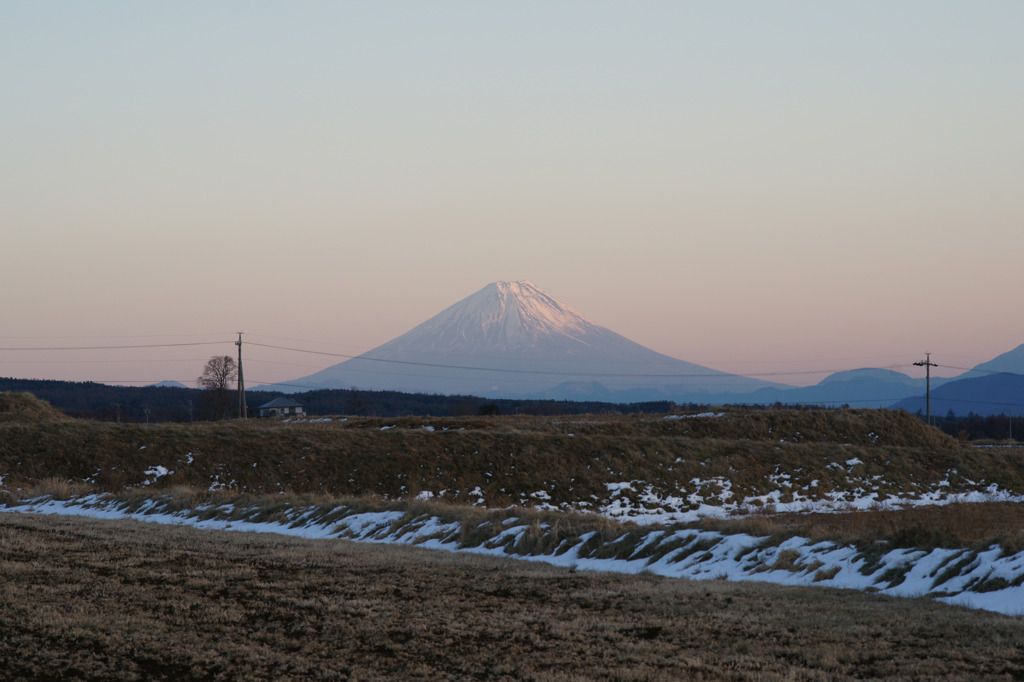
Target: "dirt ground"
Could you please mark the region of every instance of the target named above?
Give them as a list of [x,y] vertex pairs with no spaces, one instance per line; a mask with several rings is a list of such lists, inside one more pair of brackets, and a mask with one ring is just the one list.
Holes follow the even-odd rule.
[[399,547],[189,529],[131,522],[0,514],[0,678],[11,680],[676,680],[1024,679],[1024,620],[920,600],[894,599],[848,591],[579,572],[527,562]]

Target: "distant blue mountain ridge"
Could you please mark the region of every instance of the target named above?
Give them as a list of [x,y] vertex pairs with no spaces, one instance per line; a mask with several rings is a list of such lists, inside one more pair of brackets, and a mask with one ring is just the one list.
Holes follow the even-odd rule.
[[[529,396],[533,398],[562,399],[589,399],[621,403],[640,402],[653,399],[676,400],[682,395],[686,401],[714,404],[793,404],[858,407],[863,408],[886,408],[905,397],[925,394],[925,378],[916,379],[896,371],[885,369],[865,368],[834,373],[815,385],[806,387],[769,386],[750,392],[729,394],[710,392],[699,394],[677,386],[660,387],[658,395],[652,395],[653,387],[613,391],[599,382],[567,382],[554,387],[548,391]],[[934,379],[932,383],[933,388],[946,380]]]
[[[737,404],[787,404],[820,405],[834,407],[883,408],[902,409],[914,413],[927,411],[927,383],[924,377],[917,378],[889,369],[863,368],[834,373],[813,386],[789,388],[767,387],[747,394],[722,396],[723,402]],[[931,414],[944,417],[951,410],[956,416],[1014,414],[1024,415],[1024,344],[953,378],[932,377],[930,382],[931,394]]]
[[991,360],[977,365],[956,379],[962,379],[980,377],[997,373],[1024,374],[1024,343],[1012,350],[1002,354]]
[[[926,393],[926,378],[914,378],[894,370],[874,368],[862,368],[834,373],[813,386],[787,388],[771,387],[763,388],[741,396],[731,396],[729,402],[745,404],[772,404],[777,403],[834,406],[846,406],[864,408],[886,408],[907,397]],[[932,379],[932,388],[948,380]]]
[[[957,416],[966,416],[972,413],[979,415],[1024,415],[1024,374],[1010,373],[994,373],[951,381],[931,391],[931,415],[936,416],[945,416],[951,411]],[[891,406],[895,409],[902,409],[912,413],[926,413],[926,397],[922,395],[903,399]]]
[[[785,390],[763,389],[745,397],[745,402],[756,403],[780,402],[787,404],[805,404],[902,409],[912,413],[926,413],[928,401],[925,378],[914,378],[896,371],[881,369],[860,369],[833,374],[813,386]],[[954,378],[932,378],[930,399],[932,416],[946,416],[951,410],[955,416],[1015,414],[1024,415],[1024,343],[1016,348],[989,361],[982,363]]]
[[[1015,348],[989,361],[979,364],[952,380],[946,382],[937,388],[933,379],[931,397],[931,415],[944,416],[951,411],[957,416],[965,416],[973,413],[979,415],[1024,415],[1024,343]],[[920,395],[899,401],[893,407],[914,413],[926,411],[926,396]]]

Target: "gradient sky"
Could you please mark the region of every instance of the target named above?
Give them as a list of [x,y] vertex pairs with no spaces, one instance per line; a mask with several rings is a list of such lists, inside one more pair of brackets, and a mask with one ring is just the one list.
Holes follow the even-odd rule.
[[[877,365],[922,375],[911,363],[930,351],[948,376],[1024,343],[1021,270],[1024,234],[1024,2],[1007,1],[667,2],[42,2],[11,0],[0,5],[0,288],[0,348],[221,342],[217,345],[113,351],[0,351],[0,376],[109,381],[177,380],[192,384],[210,354],[234,353],[233,332],[267,343],[355,354],[384,343],[493,281],[528,279],[584,316],[661,353],[727,371],[804,385],[821,377],[811,373]],[[344,359],[253,348],[246,365],[247,383],[294,379]]]

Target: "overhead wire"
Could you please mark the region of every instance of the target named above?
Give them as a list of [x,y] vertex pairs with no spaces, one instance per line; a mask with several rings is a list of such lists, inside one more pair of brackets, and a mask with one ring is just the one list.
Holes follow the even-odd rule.
[[988,374],[1006,374],[1014,376],[1024,376],[1023,374],[1010,371],[996,370],[991,370],[959,367],[950,365],[934,365],[932,366],[942,367],[948,369],[953,369],[968,372],[972,372]]
[[[246,341],[244,345],[346,359],[359,359],[364,361],[415,366],[520,374],[534,374],[568,376],[617,377],[632,378],[711,378],[727,376],[729,372],[719,371],[707,373],[646,373],[624,372],[584,372],[565,370],[532,370],[517,368],[503,368],[474,365],[460,365],[368,356],[364,353],[358,355]],[[0,346],[0,351],[27,352],[142,349],[205,346],[235,344],[234,340],[163,343],[161,344],[136,344],[69,346]],[[852,369],[825,368],[821,369],[745,373],[741,376],[754,377],[794,376],[838,373]],[[940,367],[965,371],[975,371],[995,374],[999,373],[1016,374],[1012,372],[1001,372],[990,370],[977,370],[949,365],[935,365]],[[895,370],[908,368],[912,365],[908,363],[873,368]],[[45,337],[50,338],[107,338],[103,337]],[[41,337],[0,337],[5,338],[45,338]],[[263,360],[255,360],[259,362],[275,362]]]
[[[468,365],[374,357],[364,354],[357,355],[264,343],[248,340],[244,345],[275,350],[346,359],[358,359],[369,362],[429,368],[492,372],[505,374],[613,378],[660,378],[664,379],[725,378],[731,376],[728,372],[684,373],[597,372],[566,370],[535,370],[520,368],[506,368],[467,364]],[[127,350],[226,345],[236,343],[233,339],[227,340],[163,343],[91,345],[35,346],[0,346],[0,352],[37,352]],[[816,369],[746,373],[741,376],[756,378],[831,374],[853,370],[847,369]],[[974,400],[967,401],[933,395],[932,400],[940,402],[962,402],[1011,407],[1024,407],[1024,404]],[[1024,376],[1020,373],[962,367],[937,363],[941,368],[986,374],[1007,374],[1013,376]],[[262,382],[256,379],[256,383],[284,387],[316,390],[324,387],[290,382]],[[886,402],[891,399],[858,399],[850,401],[815,401],[821,404],[843,404],[851,402]],[[54,363],[88,362],[93,363],[111,362],[126,363],[134,361],[122,360],[50,360]],[[158,382],[135,380],[103,380],[96,383],[127,384],[153,384]],[[315,366],[253,358],[249,362],[309,367]],[[912,364],[896,364],[873,369],[908,369]],[[21,338],[112,338],[108,337],[0,337],[6,339]],[[159,338],[153,335],[120,338]],[[320,343],[311,341],[300,341],[304,343]],[[28,361],[14,361],[20,364]]]
[[[569,370],[534,370],[515,368],[504,368],[468,365],[458,365],[386,358],[322,351],[250,342],[245,345],[295,352],[349,359],[358,359],[364,361],[426,367],[520,374],[533,374],[565,376],[643,378],[726,378],[730,376],[728,372],[692,373],[636,373],[614,372],[580,372]],[[824,369],[815,370],[781,371],[758,373],[745,373],[743,377],[787,376],[827,374],[850,370]],[[882,369],[907,368],[911,365],[893,365]]]
[[141,349],[198,346],[223,345],[227,342],[221,341],[214,342],[187,342],[163,344],[141,344],[119,345],[93,346],[46,346],[24,347],[4,347],[0,346],[0,351],[34,352],[39,351],[63,351]]

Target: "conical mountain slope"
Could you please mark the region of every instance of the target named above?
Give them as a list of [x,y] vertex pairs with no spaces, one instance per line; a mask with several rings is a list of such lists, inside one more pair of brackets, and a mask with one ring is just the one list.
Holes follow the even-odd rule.
[[351,388],[496,397],[539,397],[569,399],[631,401],[667,399],[678,400],[703,400],[715,395],[752,391],[771,384],[721,372],[659,354],[586,319],[529,282],[494,282],[402,335],[362,355],[290,383],[305,388]]

